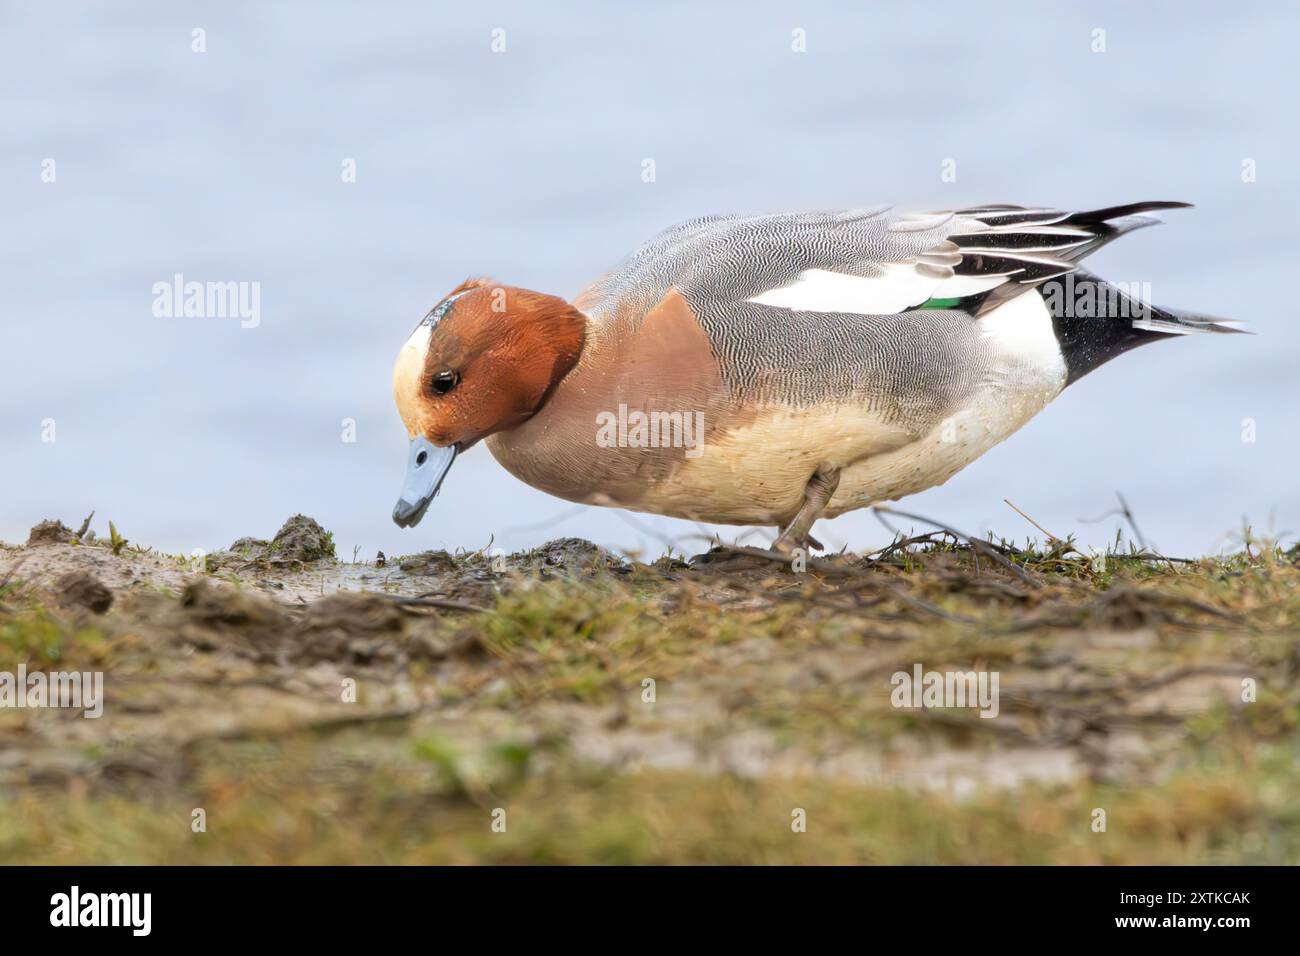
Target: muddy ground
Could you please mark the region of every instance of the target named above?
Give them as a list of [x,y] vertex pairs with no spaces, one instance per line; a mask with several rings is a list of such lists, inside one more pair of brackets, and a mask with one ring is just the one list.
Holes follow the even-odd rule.
[[[435,552],[362,563],[338,562],[329,532],[299,515],[270,539],[245,538],[212,555],[170,556],[136,546],[119,535],[45,522],[25,545],[0,545],[0,672],[103,672],[103,716],[89,719],[73,708],[0,707],[0,863],[686,862],[1057,863],[1300,862],[1300,576],[1295,553],[1257,542],[1233,557],[1187,561],[1135,555],[1129,545],[1099,561],[1055,540],[1044,546],[967,545],[938,532],[869,556],[835,554],[797,569],[765,552],[725,550],[644,564],[569,538],[514,556]],[[966,706],[898,708],[892,676],[921,670],[998,674],[997,716]]]

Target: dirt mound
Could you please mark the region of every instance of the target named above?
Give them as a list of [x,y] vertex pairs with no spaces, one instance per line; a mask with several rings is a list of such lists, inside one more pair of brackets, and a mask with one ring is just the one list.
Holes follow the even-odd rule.
[[508,563],[511,568],[521,570],[557,570],[574,571],[617,570],[626,564],[621,558],[587,540],[574,537],[565,537],[550,541],[535,549],[516,553],[509,557]]
[[502,550],[464,552],[454,555],[444,550],[432,550],[404,557],[399,562],[400,571],[413,575],[438,576],[461,572],[467,574],[502,574],[506,572],[540,572],[544,578],[559,575],[587,575],[600,571],[622,572],[630,567],[622,558],[586,540],[574,537],[567,537],[550,541],[536,548],[506,555]]
[[394,660],[401,656],[403,634],[410,616],[386,596],[365,592],[341,592],[322,598],[311,606],[292,633],[290,650],[294,659],[312,661],[320,660],[355,663]]
[[98,577],[88,571],[75,571],[64,575],[56,582],[55,589],[58,594],[59,603],[66,607],[80,607],[88,609],[97,614],[102,614],[108,611],[114,600],[112,592]]
[[432,575],[457,570],[456,558],[444,550],[433,550],[402,558],[398,564],[401,571],[413,574]]
[[227,550],[215,552],[207,557],[208,570],[216,570],[253,564],[286,565],[305,565],[323,561],[336,561],[337,557],[332,532],[326,531],[315,519],[299,514],[288,519],[270,541],[253,537],[242,537],[233,542]]
[[262,664],[299,665],[327,662],[332,664],[397,665],[417,657],[436,658],[444,654],[443,642],[431,641],[435,622],[423,613],[410,611],[392,596],[369,592],[342,591],[322,597],[301,609],[289,608],[257,593],[198,579],[186,586],[179,600],[158,602],[152,595],[133,607],[134,615],[158,624],[158,633],[204,653],[230,652]]
[[30,547],[55,544],[65,544],[72,540],[73,534],[72,530],[56,519],[48,519],[39,523],[30,530],[27,546]]
[[271,546],[281,557],[297,561],[306,562],[337,559],[332,533],[327,531],[315,520],[299,513],[287,520],[272,540]]
[[223,646],[238,649],[257,658],[272,659],[277,657],[292,622],[290,615],[274,602],[235,588],[219,586],[203,578],[189,584],[183,591],[179,604],[168,606],[170,620],[163,625],[184,643],[202,650],[215,650]]

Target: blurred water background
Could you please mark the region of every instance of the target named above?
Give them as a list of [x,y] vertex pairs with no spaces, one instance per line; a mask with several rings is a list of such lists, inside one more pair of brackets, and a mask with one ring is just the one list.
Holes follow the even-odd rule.
[[[1198,205],[1102,251],[1089,264],[1111,280],[1149,282],[1155,302],[1248,320],[1257,337],[1191,337],[1124,356],[1075,385],[1022,431],[948,482],[900,505],[971,531],[1038,534],[1002,501],[1008,497],[1050,531],[1099,546],[1114,536],[1116,517],[1086,525],[1124,492],[1149,539],[1169,554],[1200,554],[1226,545],[1247,519],[1261,532],[1300,528],[1294,229],[1300,204],[1300,67],[1294,54],[1300,11],[1294,4],[966,4],[226,3],[68,4],[6,0],[0,25],[0,539],[20,542],[37,519],[57,516],[74,525],[93,508],[102,534],[110,517],[130,539],[172,551],[221,547],[240,535],[270,536],[288,514],[306,512],[335,532],[341,556],[495,545],[513,549],[565,534],[658,554],[662,535],[702,551],[692,523],[569,505],[518,483],[481,447],[460,459],[422,525],[403,532],[388,519],[404,469],[406,440],[388,389],[394,353],[420,315],[467,274],[570,296],[642,240],[672,222],[712,212],[839,208],[891,202],[919,210],[1003,201],[1079,208],[1148,199],[1183,199]],[[192,280],[260,282],[260,321],[154,317],[152,286],[179,273]],[[817,525],[828,546],[879,547],[890,534],[866,512]],[[207,52],[193,52],[193,30],[203,29]],[[644,159],[655,160],[655,182],[642,181]],[[940,179],[946,159],[955,160],[955,182]]]

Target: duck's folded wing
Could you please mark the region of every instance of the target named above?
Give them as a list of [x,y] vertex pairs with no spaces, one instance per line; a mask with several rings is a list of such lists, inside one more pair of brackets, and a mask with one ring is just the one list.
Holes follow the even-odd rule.
[[656,260],[676,274],[674,284],[691,298],[717,308],[744,302],[797,311],[889,315],[920,308],[967,308],[981,315],[1026,289],[1073,270],[1082,258],[1119,235],[1160,221],[1141,213],[1188,205],[1174,202],[1148,202],[1081,212],[999,205],[928,214],[895,214],[889,208],[831,213],[699,220],[656,251]]

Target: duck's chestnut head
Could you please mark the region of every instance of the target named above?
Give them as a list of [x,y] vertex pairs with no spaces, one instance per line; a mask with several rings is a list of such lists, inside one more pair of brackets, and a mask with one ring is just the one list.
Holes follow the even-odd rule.
[[557,297],[474,278],[461,284],[435,306],[410,335],[400,351],[393,372],[394,399],[411,441],[405,485],[392,517],[403,528],[418,523],[458,454],[488,435],[515,427],[531,417],[578,360],[585,339],[585,318],[575,307]]

